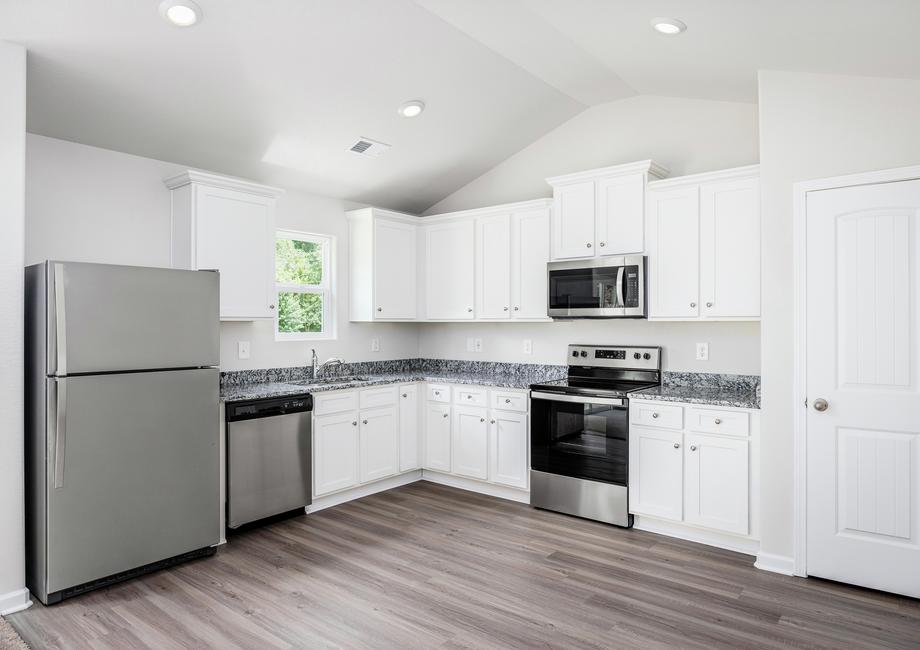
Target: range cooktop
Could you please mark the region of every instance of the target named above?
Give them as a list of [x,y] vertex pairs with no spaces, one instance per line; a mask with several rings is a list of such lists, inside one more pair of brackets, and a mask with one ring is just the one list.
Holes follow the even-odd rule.
[[565,379],[552,380],[531,385],[532,390],[544,392],[612,397],[625,397],[628,393],[660,385],[661,381],[661,347],[653,347],[579,345],[568,345],[568,375]]

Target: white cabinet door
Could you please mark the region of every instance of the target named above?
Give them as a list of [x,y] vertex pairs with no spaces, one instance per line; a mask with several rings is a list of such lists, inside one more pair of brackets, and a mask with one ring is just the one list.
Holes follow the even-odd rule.
[[629,461],[630,496],[630,512],[680,521],[682,517],[683,485],[683,471],[682,432],[671,431],[632,426],[630,430]]
[[374,292],[375,298],[374,317],[382,319],[414,319],[416,315],[416,257],[417,235],[415,225],[377,219],[375,223],[374,256]]
[[429,403],[426,405],[425,428],[425,469],[447,472],[451,472],[451,407],[445,404]]
[[399,471],[404,472],[416,469],[420,467],[419,406],[419,388],[417,384],[399,386]]
[[452,473],[462,476],[484,480],[488,478],[488,435],[487,410],[483,408],[456,406],[454,410],[454,421],[452,427]]
[[355,486],[359,483],[358,466],[358,412],[348,412],[338,414],[314,417],[313,428],[314,495],[318,496]]
[[598,255],[618,255],[644,252],[645,194],[645,173],[635,173],[601,179],[596,182],[596,235]]
[[526,413],[517,413],[492,410],[490,414],[489,443],[489,480],[496,483],[524,489],[528,488],[529,467],[528,456],[529,452],[527,418]]
[[510,293],[511,285],[509,253],[511,244],[511,234],[510,215],[505,214],[478,218],[475,222],[476,230],[476,317],[487,319],[508,319],[511,313],[511,298]]
[[388,477],[397,473],[398,469],[398,439],[397,434],[398,420],[397,409],[393,407],[384,407],[360,412],[360,482],[364,483]]
[[425,228],[426,247],[425,270],[427,318],[438,320],[468,320],[474,318],[475,287],[475,225],[472,219],[429,226]]
[[749,534],[748,500],[749,471],[748,440],[687,433],[685,447],[685,522],[738,534],[745,535]]
[[196,185],[196,198],[195,269],[217,269],[220,273],[220,318],[225,319],[274,318],[274,251],[275,247],[274,210],[275,199],[232,190]]
[[699,313],[699,190],[697,186],[649,192],[648,235],[647,239],[648,255],[649,318],[697,318]]
[[595,239],[595,182],[591,180],[554,187],[554,204],[552,216],[552,259],[564,259],[593,257],[595,253],[594,245]]
[[549,209],[537,209],[512,214],[511,223],[511,318],[547,318],[547,264],[550,252]]
[[708,183],[700,186],[700,256],[701,278],[700,296],[702,316],[710,318],[756,318],[760,316],[761,295],[759,178]]

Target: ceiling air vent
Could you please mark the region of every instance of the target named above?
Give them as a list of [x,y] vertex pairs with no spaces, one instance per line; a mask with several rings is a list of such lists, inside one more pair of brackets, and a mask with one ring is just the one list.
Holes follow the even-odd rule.
[[368,157],[377,157],[392,147],[387,144],[367,138],[362,137],[349,148],[350,151]]

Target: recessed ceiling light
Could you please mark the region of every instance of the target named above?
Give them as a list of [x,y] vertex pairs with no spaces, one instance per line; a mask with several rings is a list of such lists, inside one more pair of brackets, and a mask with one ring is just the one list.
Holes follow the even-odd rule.
[[399,107],[398,112],[401,116],[408,118],[413,118],[418,116],[425,110],[425,104],[420,100],[412,100],[403,104]]
[[161,15],[173,25],[181,27],[188,27],[193,25],[200,21],[202,12],[199,6],[191,0],[164,0],[160,3],[159,10]]
[[661,17],[652,19],[651,24],[653,28],[658,32],[665,35],[675,35],[679,34],[687,29],[686,24],[677,19],[669,18],[659,18]]

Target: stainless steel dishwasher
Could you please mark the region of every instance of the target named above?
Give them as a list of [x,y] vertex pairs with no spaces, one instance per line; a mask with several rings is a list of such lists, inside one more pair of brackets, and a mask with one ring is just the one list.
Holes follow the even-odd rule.
[[302,509],[312,502],[311,414],[313,406],[312,397],[309,393],[278,398],[270,398],[228,403],[226,407],[227,435],[227,525],[231,530],[265,518]]

